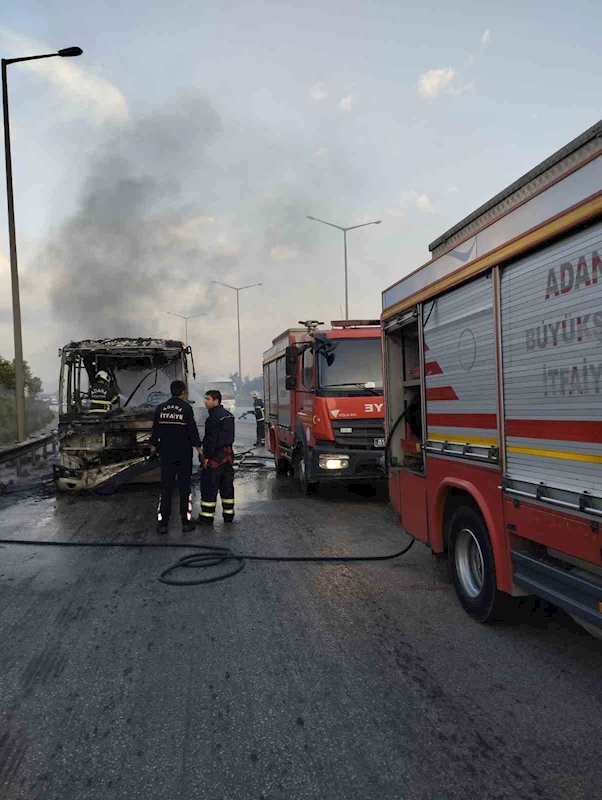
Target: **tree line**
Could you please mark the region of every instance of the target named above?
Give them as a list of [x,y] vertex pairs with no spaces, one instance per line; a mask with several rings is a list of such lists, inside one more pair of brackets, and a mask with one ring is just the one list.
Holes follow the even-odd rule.
[[[15,441],[16,437],[15,362],[4,358],[0,354],[0,445]],[[29,366],[25,362],[25,383],[26,399],[25,418],[27,435],[34,433],[48,425],[53,419],[53,414],[45,404],[38,400],[43,388],[41,379],[33,375]]]

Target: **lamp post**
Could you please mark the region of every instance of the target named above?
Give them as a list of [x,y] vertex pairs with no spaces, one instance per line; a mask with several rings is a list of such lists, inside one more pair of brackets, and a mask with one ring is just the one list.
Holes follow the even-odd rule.
[[316,221],[342,231],[344,235],[344,259],[345,281],[345,318],[349,319],[348,287],[348,276],[347,253],[347,232],[351,230],[371,225],[376,225],[381,224],[381,220],[368,222],[353,226],[343,227],[311,216],[307,216],[308,220]]
[[188,316],[183,316],[169,311],[164,312],[177,317],[185,321],[185,343],[188,347],[188,320],[196,318],[203,316],[203,314],[199,314]]
[[240,320],[240,314],[239,293],[244,290],[262,285],[262,283],[258,283],[241,287],[236,287],[216,281],[211,282],[236,291],[237,305],[237,321],[238,343],[238,369],[239,379],[242,385],[243,378],[242,374],[241,357],[241,343]]
[[49,54],[1,60],[1,67],[5,152],[9,240],[13,317],[15,361],[15,388],[17,427],[17,441],[23,441],[26,437],[25,414],[25,373],[23,356],[22,333],[17,254],[11,152],[8,97],[7,70],[8,65],[20,62],[56,57],[73,57],[81,55],[83,51],[78,47],[71,47]]

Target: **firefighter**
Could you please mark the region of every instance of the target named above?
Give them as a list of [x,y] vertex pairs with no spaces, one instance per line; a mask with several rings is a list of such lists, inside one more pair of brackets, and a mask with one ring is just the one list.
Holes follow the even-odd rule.
[[257,437],[257,441],[255,442],[255,446],[261,446],[265,445],[265,411],[264,402],[260,395],[256,390],[251,393],[253,400],[253,409],[256,421]]
[[213,525],[217,504],[218,492],[221,498],[224,523],[232,523],[234,519],[234,492],[233,445],[235,434],[235,423],[233,415],[221,405],[222,396],[218,390],[208,390],[203,401],[209,413],[205,425],[205,434],[202,444],[201,508],[198,524],[209,526]]
[[119,396],[114,384],[109,375],[106,371],[100,370],[96,375],[93,383],[91,384],[89,393],[90,401],[89,413],[107,413],[112,411],[119,407]]
[[253,399],[253,411],[248,411],[241,415],[238,419],[245,419],[250,413],[254,414],[256,421],[256,435],[257,439],[253,446],[261,446],[265,445],[265,413],[264,402],[261,398],[259,392],[255,391],[250,394]]
[[202,453],[200,439],[192,408],[187,401],[188,396],[186,384],[180,380],[176,380],[171,383],[171,398],[156,407],[150,442],[151,446],[151,455],[156,455],[159,451],[161,470],[161,493],[157,513],[158,526],[156,531],[160,534],[167,534],[171,507],[172,492],[177,478],[179,486],[180,512],[182,523],[182,532],[190,532],[196,529],[192,516],[192,499],[191,490],[192,468],[192,447],[196,448],[200,457]]

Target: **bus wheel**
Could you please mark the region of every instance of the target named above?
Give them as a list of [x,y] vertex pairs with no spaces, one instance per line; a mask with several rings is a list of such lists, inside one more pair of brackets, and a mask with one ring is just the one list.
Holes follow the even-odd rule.
[[474,507],[463,505],[456,510],[452,517],[450,525],[449,550],[452,579],[458,599],[466,612],[478,622],[488,622],[501,619],[507,616],[511,610],[513,598],[497,589],[494,557],[487,528],[481,515]]
[[309,471],[306,459],[303,452],[299,452],[295,461],[294,470],[295,476],[299,483],[303,495],[306,496],[312,495],[317,493],[319,485],[318,482],[309,480],[308,475]]

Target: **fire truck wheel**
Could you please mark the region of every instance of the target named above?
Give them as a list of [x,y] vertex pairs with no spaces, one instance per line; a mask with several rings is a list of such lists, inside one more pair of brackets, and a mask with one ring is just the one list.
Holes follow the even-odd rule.
[[451,572],[456,594],[465,611],[476,620],[480,622],[489,622],[503,618],[507,615],[512,598],[497,589],[494,557],[487,528],[481,515],[474,507],[463,505],[458,508],[453,515],[450,525],[449,550]]
[[274,458],[275,470],[278,475],[288,475],[289,471],[289,462],[283,457],[278,458],[274,453]]
[[294,468],[295,476],[299,483],[303,495],[306,496],[317,494],[319,483],[308,479],[308,469],[306,460],[303,453],[299,453],[295,461]]

